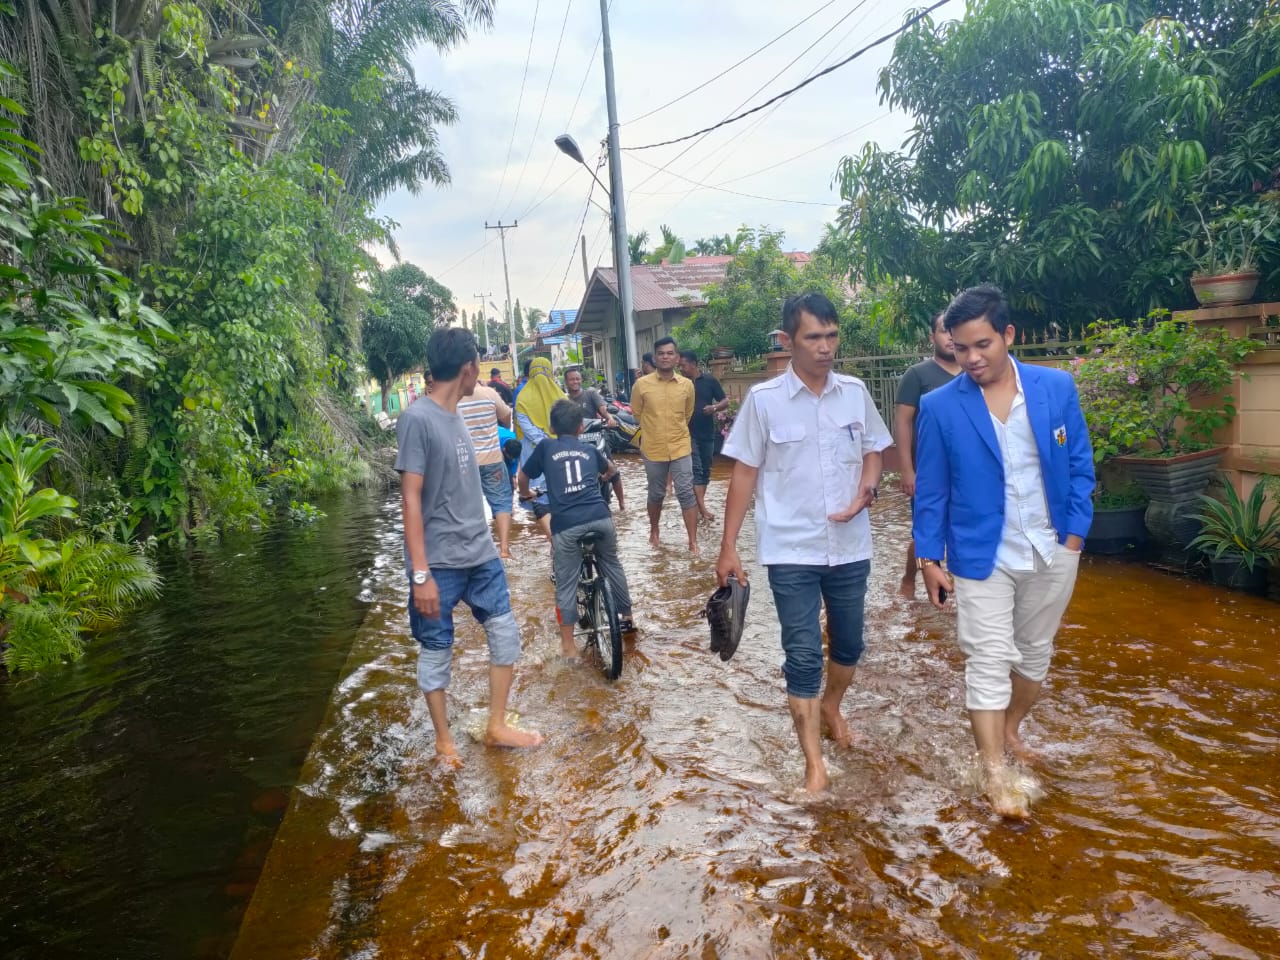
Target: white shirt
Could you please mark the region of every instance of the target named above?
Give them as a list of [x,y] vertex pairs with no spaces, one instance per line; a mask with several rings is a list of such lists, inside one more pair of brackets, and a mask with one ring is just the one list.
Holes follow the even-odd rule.
[[836,565],[868,559],[872,556],[869,515],[866,509],[846,523],[830,522],[827,516],[848,508],[860,489],[863,455],[890,447],[892,438],[863,382],[852,376],[830,373],[820,396],[813,393],[789,367],[781,376],[752,387],[736,417],[722,453],[758,470],[754,502],[760,564]]
[[1017,389],[1007,420],[1003,423],[992,413],[991,419],[1003,460],[1005,505],[1002,538],[997,550],[996,565],[1010,571],[1034,571],[1036,553],[1046,565],[1052,565],[1058,538],[1050,520],[1038,448],[1030,421],[1020,376],[1014,364]]

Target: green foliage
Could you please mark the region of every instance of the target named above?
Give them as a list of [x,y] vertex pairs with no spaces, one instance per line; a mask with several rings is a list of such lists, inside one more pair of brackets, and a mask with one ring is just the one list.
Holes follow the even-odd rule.
[[[1257,265],[1257,253],[1260,248],[1280,242],[1280,208],[1261,214],[1257,205],[1240,205],[1210,221],[1196,208],[1204,236],[1196,235],[1183,244],[1183,248],[1193,257],[1194,266],[1193,277],[1212,277],[1254,271]],[[1280,197],[1280,193],[1271,193],[1265,198],[1273,201]]]
[[1230,388],[1237,375],[1233,368],[1260,345],[1256,340],[1235,337],[1223,329],[1200,329],[1156,313],[1143,324],[1125,325],[1118,322],[1093,325],[1088,341],[1093,355],[1072,360],[1072,368],[1092,440],[1096,462],[1121,455],[1171,456],[1208,448],[1214,432],[1234,419],[1235,405]]
[[1236,555],[1251,573],[1259,563],[1271,565],[1280,561],[1280,510],[1271,510],[1266,517],[1266,489],[1264,484],[1258,482],[1247,500],[1242,500],[1232,485],[1226,484],[1226,501],[1220,501],[1208,495],[1200,495],[1204,508],[1198,518],[1202,525],[1201,533],[1188,545],[1193,549],[1200,549],[1215,559]]
[[769,349],[768,334],[780,325],[782,303],[790,296],[809,291],[823,292],[837,305],[843,303],[844,295],[835,282],[815,271],[801,271],[784,254],[781,246],[784,236],[782,232],[762,228],[751,233],[750,242],[727,268],[724,281],[706,288],[707,305],[695,310],[686,323],[676,330],[675,335],[682,348],[707,356],[715,347],[729,347],[739,356],[748,357],[764,353]]
[[[1192,3],[1135,0],[1101,4],[1086,0],[970,0],[963,20],[937,23],[927,17],[901,36],[880,79],[881,100],[916,117],[904,151],[890,151],[873,144],[842,160],[835,177],[844,201],[836,221],[848,273],[857,285],[907,277],[924,288],[926,301],[942,304],[958,289],[984,280],[998,283],[1009,293],[1018,325],[1031,328],[1089,318],[1146,314],[1152,307],[1190,305],[1188,238],[1201,229],[1192,202],[1263,215],[1280,166],[1280,83],[1257,83],[1280,56],[1280,12],[1245,0]],[[1280,283],[1280,236],[1259,237],[1256,256],[1268,283]]]
[[131,605],[158,592],[160,582],[150,562],[139,548],[111,541],[96,541],[82,532],[63,540],[53,539],[53,520],[75,520],[75,501],[48,487],[37,489],[37,476],[57,451],[49,441],[0,430],[0,642],[5,666],[10,670],[32,669],[79,656],[83,648],[81,633],[110,626]]
[[375,276],[373,302],[361,325],[361,339],[367,369],[382,387],[384,404],[392,383],[402,375],[426,365],[426,342],[438,323],[447,323],[454,312],[452,294],[413,264],[403,263]]
[[89,214],[81,201],[47,197],[48,185],[34,176],[29,166],[37,155],[35,147],[17,135],[14,121],[0,115],[0,315],[0,406],[5,424],[15,428],[33,416],[56,428],[69,420],[80,426],[100,426],[119,436],[134,399],[114,381],[151,372],[157,365],[156,346],[171,330],[164,320],[146,304],[123,275],[103,262],[114,232],[103,218]]

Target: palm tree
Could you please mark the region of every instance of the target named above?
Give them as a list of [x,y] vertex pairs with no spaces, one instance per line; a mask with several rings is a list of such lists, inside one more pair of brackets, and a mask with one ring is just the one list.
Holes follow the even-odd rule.
[[642,231],[636,234],[628,234],[629,261],[631,265],[638,265],[644,263],[648,255],[647,245],[649,238],[647,231]]

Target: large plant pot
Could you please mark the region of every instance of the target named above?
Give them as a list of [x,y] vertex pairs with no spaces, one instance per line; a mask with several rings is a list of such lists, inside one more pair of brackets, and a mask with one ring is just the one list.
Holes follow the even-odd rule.
[[1274,565],[1269,568],[1268,575],[1269,586],[1268,589],[1268,597],[1273,601],[1280,602],[1280,565]]
[[1258,596],[1265,596],[1267,592],[1268,574],[1268,565],[1264,563],[1256,563],[1252,571],[1247,568],[1238,554],[1225,554],[1224,556],[1209,560],[1213,581],[1216,585],[1245,591]]
[[1137,549],[1148,540],[1148,534],[1145,524],[1146,504],[1132,506],[1095,508],[1092,523],[1084,545],[1087,553],[1108,555],[1121,554]]
[[1168,565],[1186,567],[1199,556],[1186,548],[1199,533],[1201,504],[1198,498],[1218,472],[1225,448],[1220,447],[1204,451],[1163,458],[1153,458],[1129,456],[1116,458],[1116,463],[1125,466],[1133,479],[1151,499],[1145,514],[1145,524],[1158,551],[1157,560]]
[[1199,303],[1205,307],[1246,303],[1253,297],[1261,275],[1256,270],[1209,277],[1197,277],[1190,281],[1194,293]]

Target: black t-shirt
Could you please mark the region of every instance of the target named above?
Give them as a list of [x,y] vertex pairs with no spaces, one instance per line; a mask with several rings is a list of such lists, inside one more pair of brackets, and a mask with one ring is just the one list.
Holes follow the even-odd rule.
[[720,383],[716,378],[704,372],[699,375],[693,382],[695,392],[694,412],[689,422],[690,437],[704,440],[714,439],[716,432],[715,414],[710,415],[702,413],[703,407],[723,400],[726,396]]
[[608,467],[596,448],[583,442],[576,437],[558,437],[541,440],[522,468],[529,477],[543,475],[551,510],[551,531],[555,533],[586,522],[608,518],[610,514],[600,489],[599,477]]
[[[915,407],[918,411],[922,395],[945,385],[957,376],[948,372],[933,359],[929,358],[910,367],[903,375],[900,381],[894,403]],[[915,436],[913,432],[913,455],[915,447]]]
[[491,380],[488,384],[491,388],[495,390],[508,406],[512,406],[514,402],[513,392],[505,383],[495,380]]

